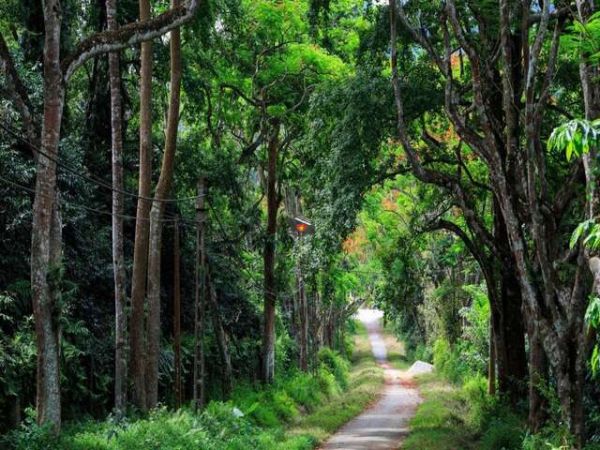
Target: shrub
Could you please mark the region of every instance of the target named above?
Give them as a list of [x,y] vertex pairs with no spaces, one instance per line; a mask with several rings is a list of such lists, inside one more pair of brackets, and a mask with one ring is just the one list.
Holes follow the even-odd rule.
[[327,397],[331,397],[339,393],[340,391],[339,385],[337,384],[335,376],[333,375],[325,365],[321,365],[317,372],[317,377],[319,384],[320,389],[322,393],[326,395]]
[[490,421],[482,439],[482,450],[517,450],[521,449],[523,431],[521,422],[514,416],[503,416],[495,418]]
[[460,382],[467,373],[467,367],[461,362],[459,354],[456,350],[451,348],[450,344],[444,339],[440,338],[435,341],[433,347],[433,359],[436,369],[443,375],[451,381],[455,383]]
[[342,389],[347,389],[349,377],[349,363],[338,353],[327,347],[320,349],[318,355],[318,359],[320,363],[325,365],[334,376],[337,382]]
[[299,413],[298,409],[294,401],[290,396],[285,390],[280,389],[273,392],[273,406],[277,414],[281,419],[285,421],[289,421],[297,417]]
[[481,429],[486,426],[493,412],[495,404],[494,398],[487,394],[487,379],[478,374],[465,380],[462,389],[462,394],[469,407],[469,413],[466,419],[469,424],[476,429]]
[[315,377],[305,373],[299,373],[294,376],[285,382],[285,390],[297,404],[302,406],[310,410],[322,402],[322,394],[320,389],[319,382]]

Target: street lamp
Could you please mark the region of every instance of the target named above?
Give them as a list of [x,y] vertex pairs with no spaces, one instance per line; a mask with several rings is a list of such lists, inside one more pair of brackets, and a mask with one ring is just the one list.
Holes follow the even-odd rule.
[[298,237],[308,234],[314,234],[314,226],[308,220],[297,217],[294,217],[291,221],[292,228],[296,233]]

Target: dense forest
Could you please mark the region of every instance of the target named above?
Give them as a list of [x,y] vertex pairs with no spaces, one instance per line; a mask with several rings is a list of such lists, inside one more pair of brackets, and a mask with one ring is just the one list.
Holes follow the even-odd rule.
[[[0,0],[0,447],[11,449],[272,449],[313,448],[372,401],[377,392],[356,394],[360,325],[352,317],[364,304],[383,311],[386,329],[404,342],[404,361],[432,361],[444,394],[434,399],[424,395],[405,444],[408,449],[600,449],[600,93],[600,8],[595,0],[386,0]],[[376,367],[360,373],[376,384]],[[421,420],[429,434],[417,442]],[[306,415],[310,426],[294,432]]]

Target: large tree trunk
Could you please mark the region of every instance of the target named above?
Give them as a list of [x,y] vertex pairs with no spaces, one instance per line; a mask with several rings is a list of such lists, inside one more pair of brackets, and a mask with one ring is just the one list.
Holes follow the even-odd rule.
[[174,267],[174,284],[173,307],[174,360],[175,372],[174,388],[175,404],[176,408],[180,408],[182,403],[181,364],[181,288],[180,265],[180,235],[179,222],[175,222],[174,237],[174,249],[173,253],[174,259],[173,263]]
[[[600,86],[597,81],[600,76],[600,67],[590,62],[589,55],[583,55],[579,68],[585,111],[585,118],[591,121],[600,117]],[[597,172],[598,166],[598,148],[592,147],[588,152],[582,155],[586,182],[586,207],[585,218],[595,220],[600,206],[600,197]],[[596,252],[593,254],[588,251],[588,265],[593,277],[593,291],[596,296],[600,296],[600,261]],[[595,12],[593,2],[589,0],[578,0],[577,5],[579,21],[585,23],[592,13]]]
[[264,311],[262,361],[262,382],[269,384],[274,381],[275,361],[275,324],[276,302],[275,258],[277,223],[277,215],[279,203],[278,194],[276,190],[277,176],[277,165],[279,141],[279,123],[272,123],[268,142],[267,185],[267,224],[263,258],[264,262]]
[[496,354],[498,370],[498,385],[500,393],[505,395],[514,406],[519,402],[525,393],[525,381],[527,377],[527,358],[525,350],[525,332],[522,314],[522,300],[518,282],[512,261],[508,258],[501,267],[500,304],[501,309],[498,326],[495,330],[496,344]]
[[[118,415],[122,414],[126,405],[126,382],[127,378],[126,349],[126,318],[125,309],[126,303],[125,280],[125,268],[123,244],[124,240],[122,215],[124,207],[123,192],[123,153],[122,130],[122,106],[119,52],[111,52],[109,56],[109,66],[111,117],[111,130],[112,194],[112,256],[113,264],[115,303],[115,369],[114,394],[115,408]],[[108,31],[117,29],[116,12],[116,0],[106,0],[107,24]]]
[[[179,119],[181,75],[181,44],[179,27],[171,31],[170,46],[170,95],[165,142],[165,148],[161,170],[150,215],[149,249],[148,258],[148,297],[149,309],[147,325],[147,362],[145,378],[146,384],[146,402],[147,408],[153,408],[157,405],[158,397],[158,362],[160,350],[160,290],[161,282],[160,278],[163,220],[165,208],[165,199],[170,191],[173,177]],[[180,6],[180,0],[172,0],[172,9]]]
[[[32,297],[37,347],[37,392],[36,403],[38,424],[51,423],[58,432],[61,422],[59,342],[59,312],[57,309],[54,283],[58,283],[57,275],[60,258],[60,223],[56,198],[56,163],[40,154],[37,159],[36,192],[33,211],[31,262],[31,275]],[[44,57],[44,105],[42,135],[42,151],[53,159],[57,159],[64,100],[64,88],[60,64],[60,5],[58,0],[47,0],[44,6],[45,32]]]
[[[146,41],[141,44],[140,99],[139,159],[138,201],[137,205],[132,280],[130,334],[131,347],[130,362],[130,369],[133,386],[132,400],[135,406],[143,411],[147,409],[145,372],[146,368],[146,346],[144,333],[145,321],[145,304],[148,257],[149,218],[151,204],[149,198],[151,194],[152,156],[152,119],[151,102],[152,80],[152,41]],[[150,20],[150,0],[140,0],[139,5],[140,21]]]
[[205,203],[206,192],[204,178],[199,178],[197,190],[196,213],[196,231],[195,284],[194,323],[194,358],[193,381],[193,403],[196,410],[203,408],[205,400],[205,374],[204,341],[206,282],[205,223],[206,218]]

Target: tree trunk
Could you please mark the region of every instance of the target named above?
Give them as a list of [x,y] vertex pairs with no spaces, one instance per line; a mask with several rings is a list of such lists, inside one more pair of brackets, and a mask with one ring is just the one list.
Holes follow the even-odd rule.
[[528,329],[529,353],[529,405],[528,426],[531,431],[535,433],[541,430],[544,425],[547,418],[547,401],[543,393],[543,389],[547,383],[548,364],[539,333],[539,332],[533,320],[529,320]]
[[[163,220],[165,208],[165,200],[170,191],[173,177],[177,139],[177,132],[179,121],[181,76],[181,43],[179,27],[171,30],[170,45],[170,95],[165,142],[165,148],[161,170],[150,215],[149,249],[148,258],[148,297],[149,309],[147,325],[147,338],[148,346],[147,350],[146,383],[146,397],[147,409],[156,407],[158,400],[158,364],[160,349],[160,304],[161,282],[160,278]],[[172,9],[180,6],[180,0],[171,0]]]
[[10,428],[18,428],[21,424],[22,419],[21,408],[21,400],[19,395],[10,396],[10,415],[9,424]]
[[[31,284],[37,348],[37,394],[36,398],[37,418],[39,424],[51,423],[56,431],[60,430],[61,418],[59,343],[59,319],[53,282],[58,283],[57,276],[60,253],[60,223],[56,201],[56,163],[40,154],[37,160],[35,196],[33,211],[31,263]],[[47,0],[44,6],[45,32],[44,55],[44,105],[42,135],[41,143],[43,152],[57,159],[64,100],[64,89],[60,63],[60,6],[58,0]]]
[[[151,102],[152,80],[152,41],[146,41],[141,44],[140,99],[139,159],[138,201],[137,205],[132,280],[130,335],[131,345],[130,368],[133,385],[132,399],[135,406],[143,411],[147,410],[145,373],[146,367],[145,316],[146,283],[148,260],[149,217],[151,205],[149,198],[151,194],[152,156],[152,113]],[[150,0],[139,0],[140,21],[150,20]]]
[[279,141],[279,123],[272,123],[268,144],[267,185],[267,224],[263,258],[264,262],[264,321],[262,359],[263,366],[262,375],[263,382],[269,384],[274,381],[275,361],[275,324],[276,302],[275,258],[277,223],[277,216],[279,201],[276,189],[277,177],[277,165]]
[[194,330],[194,359],[193,382],[193,403],[196,410],[203,408],[205,399],[205,371],[204,348],[204,327],[206,282],[205,284],[206,272],[205,233],[205,197],[206,195],[204,178],[199,178],[197,190],[196,213],[196,227],[197,232],[196,239],[195,278]]
[[222,384],[223,388],[223,393],[226,398],[230,395],[233,389],[233,372],[230,355],[228,347],[227,338],[222,322],[217,297],[216,287],[212,284],[210,276],[207,276],[207,287],[209,294],[208,298],[210,302],[210,308],[214,332],[216,338],[221,360],[223,380]]
[[495,344],[494,333],[493,321],[490,317],[489,326],[489,348],[488,371],[488,394],[491,396],[495,396],[496,392],[496,348]]
[[514,406],[524,397],[527,375],[527,358],[525,350],[525,333],[522,315],[522,300],[512,261],[504,263],[501,269],[502,273],[500,290],[502,311],[500,321],[502,342],[497,338],[496,347],[498,366],[498,384],[500,393],[505,394]]
[[175,403],[177,409],[181,408],[182,400],[181,367],[181,300],[180,255],[180,235],[179,222],[175,222],[174,237],[174,285],[173,308],[174,357],[175,375],[174,389]]
[[[117,415],[121,415],[124,411],[126,403],[126,382],[127,378],[126,349],[126,317],[125,268],[123,244],[124,240],[122,215],[124,207],[123,190],[123,157],[121,81],[119,57],[119,52],[111,52],[109,56],[109,68],[111,119],[111,135],[112,199],[112,250],[115,302],[115,365],[114,398]],[[106,0],[107,25],[108,31],[117,29],[116,10],[116,0]]]

